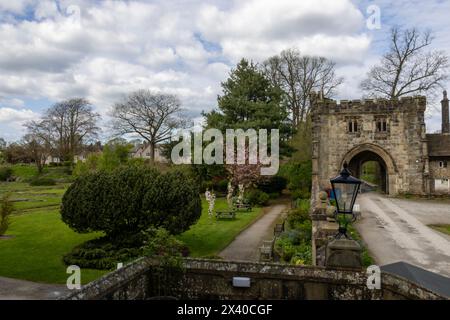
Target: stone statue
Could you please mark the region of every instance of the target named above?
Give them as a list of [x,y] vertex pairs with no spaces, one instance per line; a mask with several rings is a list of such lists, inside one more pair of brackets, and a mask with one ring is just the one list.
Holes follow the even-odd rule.
[[228,185],[227,202],[230,209],[233,205],[233,198],[234,188],[231,182],[232,181],[229,181]]
[[243,202],[244,204],[244,196],[245,188],[244,184],[239,184],[238,187],[239,189],[238,202],[242,204]]
[[212,217],[214,213],[214,209],[215,201],[216,197],[214,193],[211,192],[207,189],[205,193],[205,197],[207,202],[208,202],[209,206],[208,207],[208,214],[210,218]]

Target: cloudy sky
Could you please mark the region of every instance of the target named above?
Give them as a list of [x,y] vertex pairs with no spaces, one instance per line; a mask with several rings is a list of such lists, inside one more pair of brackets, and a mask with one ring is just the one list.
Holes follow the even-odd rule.
[[[113,103],[126,93],[142,87],[177,94],[192,117],[199,117],[201,111],[215,108],[221,82],[225,79],[231,69],[242,56],[258,62],[289,47],[297,47],[305,54],[321,55],[332,59],[338,63],[338,74],[346,79],[336,99],[354,99],[362,97],[358,85],[370,66],[375,63],[386,48],[386,35],[393,24],[431,28],[435,33],[436,39],[432,46],[450,53],[450,1],[441,0],[417,1],[411,0],[381,1],[321,0],[238,0],[234,1],[164,0],[141,1],[33,0],[0,0],[0,136],[10,141],[19,139],[23,132],[22,123],[38,118],[41,112],[57,101],[72,97],[87,97],[99,113],[105,115]],[[367,29],[368,9],[371,5],[379,6],[381,15],[381,29]],[[436,102],[429,105],[428,132],[440,129],[440,118]]]

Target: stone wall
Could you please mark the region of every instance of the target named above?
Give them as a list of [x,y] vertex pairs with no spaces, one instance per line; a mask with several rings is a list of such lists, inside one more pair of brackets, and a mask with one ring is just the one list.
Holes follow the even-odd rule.
[[[290,266],[278,264],[205,260],[201,259],[185,259],[183,273],[155,272],[158,265],[156,261],[146,258],[142,258],[91,283],[64,298],[72,300],[89,299],[150,299],[160,296],[170,296],[179,299],[252,299],[256,300],[275,299],[445,299],[440,296],[391,274],[383,273],[382,278],[381,290],[370,290],[366,288],[367,275],[363,272],[313,267]],[[251,288],[237,288],[232,286],[232,279],[237,276],[251,278]]]
[[[369,152],[378,156],[385,165],[387,173],[387,188],[390,195],[401,193],[423,194],[428,192],[428,157],[424,116],[426,105],[426,97],[408,98],[397,101],[381,100],[349,101],[341,100],[339,104],[334,100],[327,99],[315,100],[312,114],[313,120],[313,187],[312,194],[316,194],[321,190],[329,188],[329,180],[339,173],[345,161],[349,163],[352,159],[365,152]],[[380,119],[386,122],[386,131],[378,132],[377,123]],[[349,121],[356,121],[358,125],[356,132],[349,132]]]

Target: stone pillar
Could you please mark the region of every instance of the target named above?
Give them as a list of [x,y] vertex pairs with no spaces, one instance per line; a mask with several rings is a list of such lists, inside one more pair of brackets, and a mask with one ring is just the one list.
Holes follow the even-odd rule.
[[334,215],[335,207],[329,206],[328,203],[327,193],[322,191],[318,193],[317,200],[311,212],[312,226],[312,263],[316,266],[325,266],[325,256],[326,246],[329,239],[335,236],[338,230],[338,225],[334,222],[330,221]]
[[328,243],[326,250],[326,267],[334,268],[338,268],[353,269],[358,270],[362,269],[361,247],[355,240],[345,239],[335,239]]
[[443,94],[443,100],[441,101],[442,117],[442,133],[450,133],[449,112],[449,100],[447,97],[447,91],[444,91]]

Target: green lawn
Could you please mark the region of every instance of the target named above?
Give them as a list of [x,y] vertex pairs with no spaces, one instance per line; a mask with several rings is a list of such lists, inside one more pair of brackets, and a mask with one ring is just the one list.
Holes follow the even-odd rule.
[[37,176],[38,172],[37,167],[33,165],[17,164],[12,166],[13,174],[13,175],[22,179],[23,180],[27,180]]
[[[262,211],[260,208],[255,208],[250,212],[238,212],[235,220],[221,220],[217,221],[214,217],[209,218],[207,210],[207,202],[203,199],[203,205],[202,216],[196,225],[192,226],[190,230],[179,236],[179,239],[183,241],[190,249],[191,256],[200,257],[215,256],[231,242],[232,242],[239,233],[261,215]],[[215,209],[221,210],[227,208],[227,204],[225,199],[217,199],[215,205]]]
[[[69,168],[62,166],[57,167],[53,167],[45,166],[40,176],[47,178],[54,179],[60,182],[73,181],[73,176],[68,174]],[[11,166],[13,172],[13,176],[17,177],[23,182],[28,182],[34,178],[38,176],[38,171],[35,165],[20,164],[16,164]]]
[[63,184],[55,186],[39,187],[33,187],[26,183],[0,183],[0,194],[8,193],[10,194],[17,214],[23,213],[32,209],[43,208],[55,209],[59,207],[63,195],[69,184]]
[[449,235],[450,235],[450,225],[431,225],[428,227],[430,227],[436,230],[446,234]]
[[[0,240],[0,276],[16,278],[39,282],[52,283],[65,283],[68,276],[66,273],[66,267],[62,260],[62,256],[70,251],[73,247],[86,241],[100,236],[100,234],[78,234],[71,230],[61,221],[58,209],[48,210],[45,209],[41,210],[35,210],[30,214],[17,215],[12,218],[12,224],[6,235],[11,235],[14,237],[6,240]],[[83,284],[89,282],[99,277],[105,273],[104,271],[94,270],[82,270],[81,276]]]
[[[0,240],[0,276],[47,283],[65,283],[67,278],[66,267],[62,260],[62,256],[70,251],[76,246],[86,241],[100,236],[100,233],[78,234],[66,226],[61,220],[59,210],[61,198],[67,188],[68,184],[59,184],[55,186],[41,187],[32,187],[25,183],[0,183],[0,195],[10,192],[16,211],[11,219],[12,223],[7,233],[12,238]],[[229,221],[225,220],[217,221],[213,218],[209,218],[207,211],[207,203],[203,199],[203,211],[199,222],[179,237],[183,241],[189,246],[192,256],[211,256],[216,255],[232,241],[241,231],[258,217],[262,212],[259,207],[250,212],[239,212],[236,219]],[[107,271],[91,270],[82,270],[82,282],[87,283],[103,275]],[[225,209],[227,205],[225,199],[216,199],[216,209]]]

